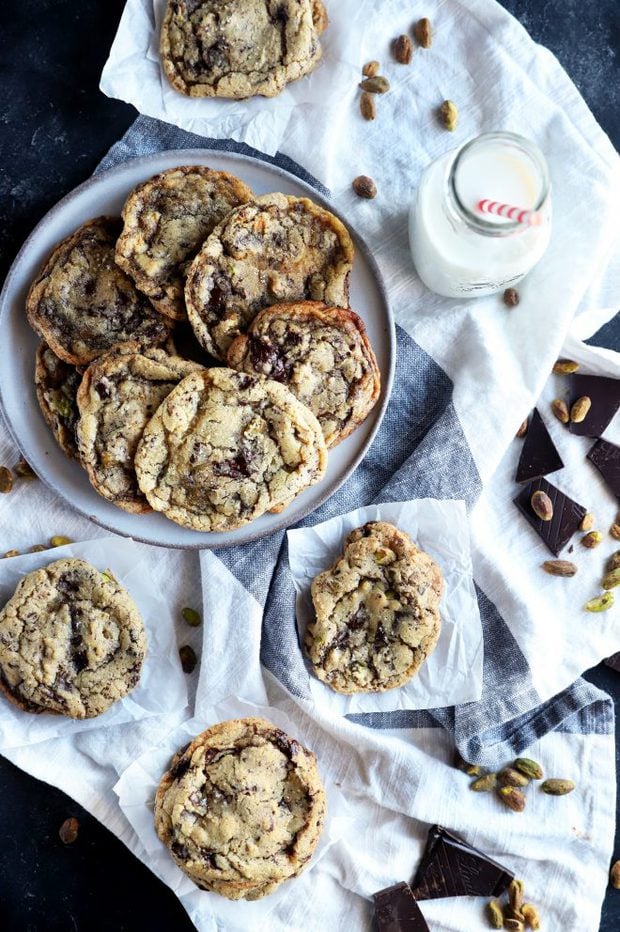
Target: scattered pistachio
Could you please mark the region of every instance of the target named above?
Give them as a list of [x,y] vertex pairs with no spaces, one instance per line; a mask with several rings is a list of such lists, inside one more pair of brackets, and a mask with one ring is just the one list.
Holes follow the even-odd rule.
[[116,583],[117,581],[110,570],[106,568],[106,571],[102,571],[102,576],[109,582]]
[[528,777],[511,767],[506,767],[499,772],[498,779],[502,786],[511,786],[521,788],[526,786],[530,783]]
[[515,288],[511,287],[505,290],[503,294],[503,300],[504,304],[508,307],[514,307],[519,304],[520,298],[518,291]]
[[616,540],[620,540],[620,522],[616,522],[611,525],[609,532],[612,538]]
[[500,904],[497,900],[491,900],[486,907],[486,912],[491,928],[498,929],[503,929],[504,917],[502,908]]
[[380,69],[380,64],[377,60],[373,60],[368,62],[364,65],[362,69],[362,73],[364,77],[375,77],[378,73]]
[[521,812],[525,809],[526,803],[525,797],[522,791],[512,786],[503,786],[498,789],[498,796],[505,805],[515,812]]
[[595,519],[593,513],[589,512],[584,516],[579,526],[580,530],[586,532],[591,530],[594,526]]
[[414,33],[417,43],[423,48],[427,49],[431,47],[432,43],[432,26],[430,21],[426,16],[417,22],[414,28]]
[[67,418],[71,415],[72,411],[71,403],[68,398],[60,396],[52,405],[52,409],[63,418]]
[[181,613],[183,618],[188,625],[192,627],[196,627],[200,626],[201,622],[201,617],[199,613],[195,610],[190,607],[184,607]]
[[183,672],[188,674],[192,673],[196,666],[197,662],[197,657],[192,647],[188,645],[184,645],[179,650],[179,655]]
[[613,554],[609,558],[607,562],[606,567],[607,572],[611,572],[616,569],[620,567],[620,549]]
[[544,781],[540,787],[542,791],[549,795],[560,796],[565,795],[571,792],[575,789],[575,785],[571,780],[552,778]]
[[608,590],[612,589],[620,585],[620,567],[619,567],[607,573],[603,579],[603,589]]
[[550,498],[545,492],[538,490],[533,493],[530,501],[532,509],[535,515],[543,521],[550,521],[553,517],[553,505]]
[[610,870],[610,882],[611,886],[615,889],[620,889],[620,860],[616,860],[612,866]]
[[456,752],[454,764],[458,769],[473,777],[479,777],[482,773],[482,767],[468,762],[463,759],[458,752]]
[[542,779],[544,775],[542,767],[535,760],[524,758],[519,758],[514,761],[514,769],[525,775],[530,779],[535,780]]
[[363,91],[360,100],[360,111],[363,118],[368,121],[373,121],[376,117],[376,107],[373,95],[365,91]]
[[67,545],[73,542],[70,538],[60,535],[56,535],[50,538],[50,546],[54,548],[62,546]]
[[509,901],[511,909],[516,912],[520,912],[523,904],[524,886],[523,881],[514,878],[510,883],[508,891]]
[[558,359],[554,365],[552,371],[556,374],[571,374],[577,372],[580,367],[578,362],[568,359]]
[[488,773],[478,778],[471,783],[470,789],[476,792],[487,792],[496,788],[497,784],[497,775],[494,773]]
[[540,930],[540,918],[537,909],[531,904],[523,904],[521,911],[525,919],[526,927],[532,930]]
[[20,555],[20,551],[19,551],[15,549],[11,549],[4,553],[4,558],[11,558]]
[[38,544],[37,544],[30,547],[29,550],[32,553],[42,552],[46,550],[47,549],[44,545]]
[[73,843],[77,840],[79,827],[79,823],[76,817],[69,817],[61,824],[59,831],[59,836],[64,845],[68,845]]
[[25,479],[33,479],[37,478],[36,474],[25,459],[20,459],[13,468],[13,472],[17,477]]
[[413,47],[410,38],[406,35],[401,35],[393,42],[393,54],[396,61],[401,64],[410,64],[413,53]]
[[451,132],[455,130],[458,122],[458,109],[452,100],[445,100],[442,104],[439,110],[441,121],[446,129]]
[[526,418],[521,424],[516,434],[516,439],[521,439],[525,437],[527,433],[528,427],[528,419]]
[[597,531],[589,531],[581,540],[581,544],[588,549],[592,549],[600,545],[603,540],[603,536],[601,532]]
[[577,573],[578,567],[572,562],[564,560],[550,560],[543,562],[542,567],[548,574],[561,577],[572,577]]
[[390,88],[389,81],[384,76],[376,75],[364,79],[359,85],[362,90],[372,94],[385,94]]
[[570,418],[568,407],[565,401],[557,397],[551,404],[552,411],[555,416],[561,423],[566,424],[569,422]]
[[13,487],[13,477],[11,472],[8,468],[4,466],[0,466],[0,493],[7,493],[11,491]]
[[367,176],[362,175],[355,178],[352,183],[353,190],[359,197],[367,199],[372,199],[376,197],[377,193],[377,189],[373,180]]
[[603,594],[588,601],[584,607],[586,611],[596,613],[606,611],[614,605],[614,594],[612,591],[608,591]]
[[570,420],[574,423],[582,423],[585,419],[591,407],[591,399],[587,396],[582,396],[574,402],[570,410]]

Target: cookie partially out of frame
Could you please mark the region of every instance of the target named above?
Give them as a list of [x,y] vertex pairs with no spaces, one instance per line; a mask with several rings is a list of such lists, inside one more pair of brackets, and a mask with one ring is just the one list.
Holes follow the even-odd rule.
[[228,364],[234,369],[262,375],[285,384],[299,400],[308,406],[319,420],[328,447],[334,446],[346,437],[366,418],[380,395],[380,376],[376,360],[361,319],[350,309],[331,307],[319,302],[299,302],[295,304],[279,304],[265,309],[255,317],[247,333],[236,338],[228,349]]
[[208,729],[175,755],[157,790],[154,815],[157,833],[178,866],[200,887],[232,899],[257,899],[271,893],[283,882],[301,873],[310,859],[322,832],[326,808],[325,793],[313,754],[265,719],[249,718],[223,722]]
[[0,689],[11,702],[23,710],[35,713],[50,712],[78,719],[96,717],[130,693],[139,681],[146,650],[146,639],[142,619],[129,593],[112,578],[80,559],[66,558],[23,576],[14,594],[0,612]]
[[280,93],[287,84],[307,74],[315,68],[321,57],[319,37],[327,25],[327,16],[322,0],[168,0],[160,34],[160,56],[165,75],[176,90],[188,96],[241,99],[258,95],[272,97]]
[[344,553],[332,567],[315,578],[310,589],[317,619],[307,629],[305,640],[306,649],[316,676],[338,693],[377,692],[402,686],[416,673],[434,648],[439,636],[441,623],[439,609],[443,586],[440,569],[430,556],[419,549],[407,535],[389,523],[371,522],[349,534],[345,542]]
[[95,490],[105,498],[126,511],[139,513],[151,510],[139,488],[134,468],[134,456],[146,424],[173,388],[189,374],[203,368],[198,364],[170,355],[161,349],[140,350],[133,344],[126,344],[94,361],[84,373],[77,397],[80,418],[77,429],[81,461]]
[[65,454],[72,458],[79,459],[76,432],[79,415],[77,404],[77,393],[82,376],[76,367],[63,361],[42,340],[37,349],[35,371],[35,386],[37,398],[42,414],[56,441]]
[[208,352],[223,361],[233,339],[247,329],[258,312],[270,305],[308,300],[314,300],[341,307],[348,307],[349,279],[355,249],[349,233],[337,217],[308,199],[275,193],[262,196],[233,211],[215,228],[194,260],[188,272],[185,295],[189,320],[199,341]]
[[124,227],[116,245],[115,261],[162,314],[175,319],[185,319],[184,286],[187,268],[207,237],[232,209],[248,201],[252,196],[251,190],[235,176],[203,166],[180,166],[163,172],[136,187],[125,202],[122,213]]
[[191,374],[173,389],[146,426],[135,457],[135,467],[139,485],[151,506],[182,526],[202,531],[222,531],[238,528],[268,511],[281,511],[303,490],[321,479],[326,469],[327,453],[320,426],[314,415],[283,386],[273,381],[223,368],[213,368]]
[[132,281],[116,264],[114,258],[116,241],[122,226],[120,219],[113,217],[99,217],[84,224],[56,246],[30,289],[26,304],[27,316],[32,327],[47,343],[56,355],[66,362],[75,365],[85,365],[118,343],[134,340],[145,346],[159,345],[167,339],[171,325],[135,287]]

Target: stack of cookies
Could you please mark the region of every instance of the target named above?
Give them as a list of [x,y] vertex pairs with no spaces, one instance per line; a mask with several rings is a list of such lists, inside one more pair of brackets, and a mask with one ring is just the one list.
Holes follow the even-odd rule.
[[361,319],[348,307],[349,278],[355,251],[348,231],[336,217],[310,200],[276,193],[257,197],[238,177],[201,166],[179,166],[151,178],[129,193],[120,218],[100,217],[89,221],[56,246],[27,294],[28,321],[43,340],[37,352],[35,384],[42,413],[64,453],[81,461],[95,490],[115,505],[136,514],[154,509],[179,524],[200,531],[230,531],[268,512],[280,512],[301,492],[324,477],[328,449],[349,435],[367,416],[381,393],[378,367]]

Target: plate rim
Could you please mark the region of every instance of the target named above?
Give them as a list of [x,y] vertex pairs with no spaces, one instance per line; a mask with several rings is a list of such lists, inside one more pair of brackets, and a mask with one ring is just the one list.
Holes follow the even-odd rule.
[[[240,536],[228,542],[209,544],[202,541],[172,544],[124,533],[75,503],[48,478],[37,474],[40,481],[73,510],[103,529],[140,543],[172,550],[194,551],[226,549],[255,542],[293,526],[310,516],[338,491],[357,469],[375,440],[389,403],[393,387],[397,350],[395,322],[383,276],[367,242],[358,231],[334,206],[325,194],[297,175],[266,159],[216,147],[167,149],[127,159],[110,168],[94,173],[68,192],[47,211],[25,239],[12,262],[0,292],[0,325],[8,309],[8,296],[19,265],[40,233],[78,196],[94,185],[106,184],[107,179],[121,173],[129,165],[146,166],[161,158],[180,158],[179,164],[190,164],[193,154],[203,159],[211,152],[235,162],[255,164],[302,187],[310,198],[335,215],[346,227],[369,267],[387,315],[387,336],[389,360],[387,379],[382,381],[381,399],[375,417],[375,424],[360,450],[346,467],[343,475],[332,480],[321,495],[319,501],[292,522],[286,520],[286,509],[282,513],[283,517],[269,529],[250,532],[252,521],[229,533],[240,532]],[[28,455],[17,437],[6,408],[0,383],[0,410],[12,440],[27,461]]]

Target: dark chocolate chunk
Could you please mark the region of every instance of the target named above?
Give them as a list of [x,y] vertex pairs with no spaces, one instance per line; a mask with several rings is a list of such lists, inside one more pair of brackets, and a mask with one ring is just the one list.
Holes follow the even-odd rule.
[[[587,510],[552,485],[543,477],[528,484],[514,500],[514,503],[554,555],[558,556],[574,534],[578,530]],[[551,500],[553,507],[553,518],[548,521],[542,521],[533,511],[531,505],[531,498],[534,492],[539,491],[545,492]]]
[[538,410],[534,408],[530,420],[527,433],[524,440],[522,450],[517,469],[516,481],[520,483],[532,480],[556,471],[563,468],[564,464]]
[[462,838],[440,826],[435,825],[430,828],[426,847],[412,885],[413,895],[420,900],[469,895],[491,897],[499,897],[506,889],[514,878],[514,874],[466,842]]
[[602,477],[615,496],[620,500],[620,447],[604,439],[599,439],[588,452],[587,457],[599,471]]
[[428,932],[429,928],[408,884],[403,882],[377,892],[373,896],[375,903],[375,922],[377,932]]
[[582,423],[570,423],[569,428],[572,433],[582,436],[595,437],[600,437],[613,418],[620,406],[620,379],[587,375],[572,375],[571,380],[571,405],[580,397],[587,396],[591,401],[591,408]]
[[620,672],[620,652],[618,652],[605,659],[604,663],[609,667],[615,671]]

